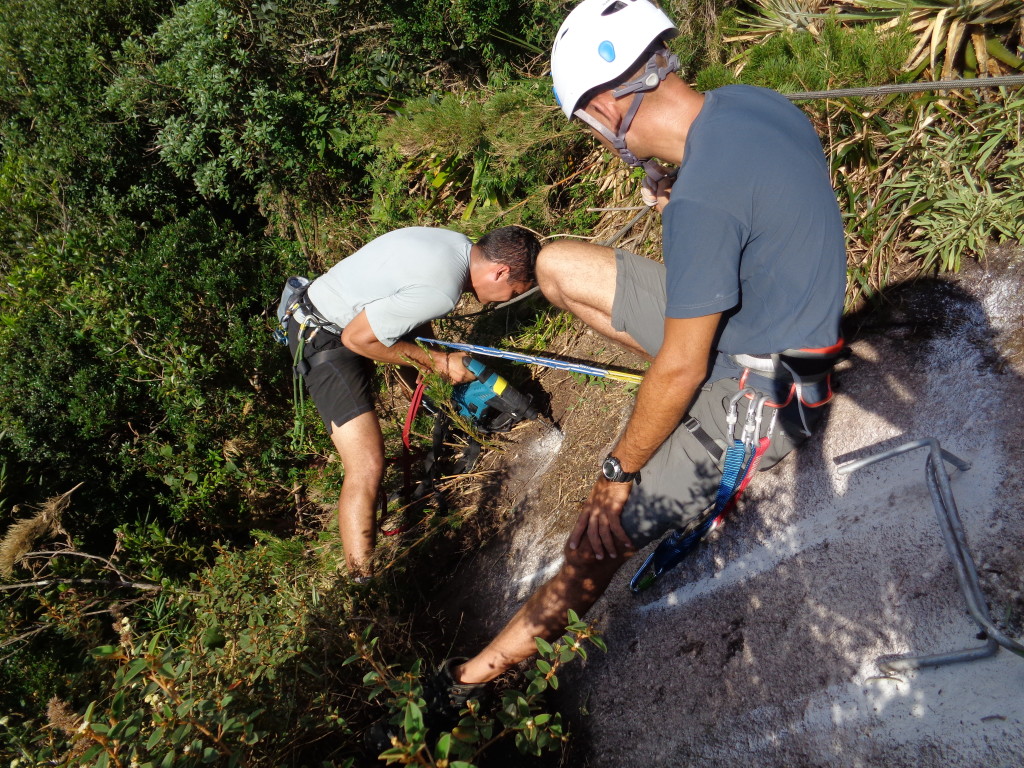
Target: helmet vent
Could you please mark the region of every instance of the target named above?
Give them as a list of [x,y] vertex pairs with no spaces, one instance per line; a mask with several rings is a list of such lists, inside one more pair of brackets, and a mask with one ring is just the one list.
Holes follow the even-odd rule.
[[619,0],[610,5],[601,12],[601,16],[608,16],[617,12],[625,8],[627,4]]

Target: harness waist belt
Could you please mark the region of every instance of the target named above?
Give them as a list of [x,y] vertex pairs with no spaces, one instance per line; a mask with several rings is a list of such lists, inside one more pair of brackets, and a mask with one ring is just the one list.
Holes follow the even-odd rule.
[[292,316],[301,325],[310,324],[320,329],[327,331],[336,335],[341,336],[343,329],[326,319],[316,308],[308,298],[305,288],[296,296]]
[[815,408],[828,402],[832,398],[831,373],[837,362],[849,355],[844,341],[841,337],[837,343],[829,347],[813,349],[788,349],[778,353],[763,355],[733,354],[729,356],[732,361],[746,370],[740,380],[743,387],[750,371],[763,377],[789,384],[789,398],[777,404],[769,404],[784,408],[795,395],[805,435],[811,435],[804,408]]
[[760,355],[732,354],[728,357],[740,367],[749,369],[766,378],[788,380],[806,384],[823,377],[830,373],[837,362],[848,354],[841,340],[837,345],[819,350],[802,350],[790,349],[779,353]]

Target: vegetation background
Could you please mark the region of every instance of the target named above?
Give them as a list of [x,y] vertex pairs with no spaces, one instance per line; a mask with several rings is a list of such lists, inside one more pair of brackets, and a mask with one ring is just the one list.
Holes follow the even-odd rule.
[[[531,755],[565,744],[560,718],[543,710],[542,695],[594,631],[572,619],[566,644],[542,649],[542,659],[489,717],[473,714],[456,734],[426,743],[417,677],[423,655],[439,660],[412,619],[436,542],[457,536],[463,510],[428,519],[416,547],[386,556],[386,577],[367,587],[351,585],[337,569],[339,546],[327,514],[342,478],[322,429],[294,438],[288,357],[271,339],[274,307],[285,276],[318,273],[386,230],[409,225],[448,226],[476,236],[498,225],[523,224],[547,236],[609,237],[639,206],[637,177],[563,117],[552,101],[546,69],[548,44],[572,3],[538,0],[8,0],[0,5],[0,528],[0,755],[13,765],[344,765],[369,760],[361,735],[374,719],[391,714],[405,735],[390,758],[426,766],[480,763],[502,735]],[[1020,90],[982,89],[800,102],[823,138],[849,234],[850,306],[868,300],[881,285],[925,271],[956,270],[963,258],[981,258],[990,240],[1024,239],[1024,152]],[[981,78],[1022,72],[1022,1],[812,0],[669,0],[685,77],[702,89],[738,81],[793,92],[953,77]],[[523,329],[452,323],[446,333],[542,347],[569,322],[536,306]],[[659,236],[650,216],[635,229],[635,248],[656,257]]]

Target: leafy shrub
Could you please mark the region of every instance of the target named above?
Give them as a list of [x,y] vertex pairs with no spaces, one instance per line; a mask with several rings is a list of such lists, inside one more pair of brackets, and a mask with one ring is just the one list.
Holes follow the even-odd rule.
[[[576,177],[571,168],[591,146],[581,143],[582,133],[567,123],[552,103],[546,83],[535,81],[523,83],[506,83],[480,94],[466,92],[409,101],[380,137],[393,147],[393,153],[374,168],[379,203],[374,212],[375,219],[391,226],[424,220],[445,222],[457,217],[471,234],[482,234],[486,229],[509,223],[522,223],[544,229],[552,227],[557,216],[550,203],[567,179]],[[407,190],[407,199],[400,196],[401,189]]]
[[[588,642],[604,648],[592,627],[571,616],[566,636],[552,645],[538,640],[541,656],[529,674],[526,692],[506,691],[494,716],[473,707],[453,733],[428,733],[423,726],[419,660],[404,664],[391,659],[409,657],[408,637],[385,628],[379,634],[364,616],[381,613],[380,595],[324,578],[318,557],[301,543],[267,537],[247,551],[220,550],[215,562],[181,583],[165,579],[149,599],[124,603],[110,612],[114,624],[98,636],[110,638],[94,650],[76,679],[101,685],[61,689],[47,707],[48,729],[14,709],[8,719],[4,746],[10,753],[78,764],[176,766],[211,765],[349,764],[364,753],[362,735],[372,718],[363,701],[381,701],[402,727],[405,741],[383,756],[427,765],[430,751],[439,759],[477,761],[495,739],[511,736],[523,753],[535,755],[560,745],[566,736],[559,716],[543,710],[543,692],[557,686],[560,667],[578,657],[586,658]],[[81,640],[98,638],[95,630],[69,620],[64,625]]]

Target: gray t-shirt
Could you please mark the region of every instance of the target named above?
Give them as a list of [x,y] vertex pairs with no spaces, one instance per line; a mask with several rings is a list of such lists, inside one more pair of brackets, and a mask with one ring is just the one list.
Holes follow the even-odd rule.
[[389,347],[417,326],[448,314],[456,306],[467,283],[472,242],[460,233],[438,228],[411,227],[392,231],[375,239],[337,264],[310,285],[307,296],[320,314],[341,329],[364,309],[370,326],[379,341]]
[[[823,348],[837,343],[845,290],[846,262],[843,226],[820,141],[806,116],[783,96],[773,91],[749,86],[728,86],[707,92],[702,109],[689,130],[684,159],[663,216],[668,318],[687,318],[722,312],[724,320],[717,346],[720,353],[768,354],[792,348]],[[734,365],[719,353],[713,379],[733,375]]]

